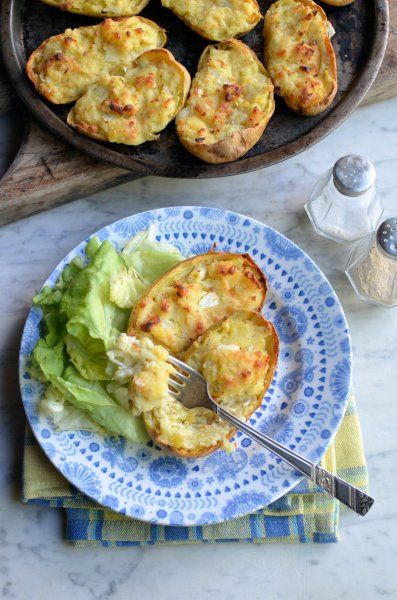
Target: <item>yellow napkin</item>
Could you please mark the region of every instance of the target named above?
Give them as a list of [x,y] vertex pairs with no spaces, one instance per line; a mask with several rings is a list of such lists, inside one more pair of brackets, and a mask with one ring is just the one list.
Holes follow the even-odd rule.
[[[232,541],[261,543],[270,542],[336,542],[339,538],[339,517],[341,504],[305,478],[289,493],[264,509],[252,514],[222,523],[203,526],[165,526],[148,524],[101,507],[71,486],[53,466],[37,444],[31,430],[27,427],[25,443],[23,473],[23,502],[43,505],[65,509],[67,517],[66,539],[78,546],[139,546],[161,544],[185,544]],[[367,492],[368,476],[360,425],[354,396],[351,395],[343,421],[334,440],[321,461],[323,467],[363,490]]]

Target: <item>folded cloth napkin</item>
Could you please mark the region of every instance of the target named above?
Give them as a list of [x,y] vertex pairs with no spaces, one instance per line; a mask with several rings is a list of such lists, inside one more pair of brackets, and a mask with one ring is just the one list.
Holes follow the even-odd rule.
[[[203,526],[161,526],[142,522],[104,508],[73,488],[51,464],[36,442],[31,430],[27,426],[25,443],[23,473],[23,502],[65,508],[67,517],[66,539],[77,546],[140,546],[164,544],[188,544],[216,542],[284,542],[316,543],[336,542],[339,538],[339,517],[341,504],[308,480],[303,480],[290,492],[264,509],[252,514],[222,523]],[[333,442],[323,457],[322,464],[325,468],[367,492],[368,477],[361,432],[354,396],[351,395],[343,421]]]

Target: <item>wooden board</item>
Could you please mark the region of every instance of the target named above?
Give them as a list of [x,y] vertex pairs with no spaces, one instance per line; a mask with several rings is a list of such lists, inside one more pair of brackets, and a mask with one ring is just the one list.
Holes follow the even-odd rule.
[[[25,133],[18,153],[13,163],[0,182],[0,224],[4,224],[96,192],[138,177],[142,175],[103,163],[89,157],[59,140],[40,125],[23,107],[19,108],[26,121]],[[397,95],[397,2],[390,3],[390,27],[388,43],[384,60],[375,82],[362,103],[367,104]],[[0,115],[14,109],[18,102],[1,66],[0,69]]]
[[364,105],[383,100],[393,97],[397,95],[397,4],[396,0],[389,0],[389,34],[387,47],[383,62],[373,85],[367,94],[362,104]]

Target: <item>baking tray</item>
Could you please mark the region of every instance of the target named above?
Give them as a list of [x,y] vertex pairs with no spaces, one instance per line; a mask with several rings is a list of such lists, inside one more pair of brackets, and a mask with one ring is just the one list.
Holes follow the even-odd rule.
[[[83,136],[66,125],[65,119],[71,105],[59,106],[49,104],[34,89],[25,74],[26,61],[31,52],[46,38],[62,32],[66,28],[97,23],[99,20],[63,12],[35,0],[2,0],[0,25],[3,60],[12,83],[20,97],[34,115],[53,133],[75,147],[95,158],[137,173],[189,178],[226,176],[247,172],[274,164],[299,153],[322,139],[344,121],[360,103],[373,82],[381,64],[387,43],[388,21],[388,0],[358,0],[343,8],[322,5],[336,32],[332,40],[336,56],[339,82],[335,100],[326,111],[313,117],[302,117],[288,109],[281,98],[276,97],[276,110],[260,141],[242,158],[234,162],[220,165],[210,165],[189,154],[179,143],[173,122],[161,134],[159,140],[135,147],[97,142]],[[167,48],[185,65],[193,77],[201,52],[209,42],[196,35],[169,11],[161,7],[160,0],[151,0],[141,15],[153,20],[166,29],[168,34]],[[262,22],[251,32],[242,38],[261,58],[263,53]],[[267,0],[260,3],[263,15],[272,2]]]

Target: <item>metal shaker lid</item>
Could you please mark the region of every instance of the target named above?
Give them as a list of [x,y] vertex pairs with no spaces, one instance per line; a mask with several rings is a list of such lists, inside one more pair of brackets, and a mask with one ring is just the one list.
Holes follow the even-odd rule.
[[337,160],[333,168],[333,177],[334,183],[339,192],[347,196],[359,196],[366,192],[375,182],[376,178],[376,172],[372,163],[364,157],[357,155],[347,155]]
[[386,220],[379,226],[377,230],[377,234],[376,238],[379,245],[387,254],[394,258],[397,258],[397,217],[395,218],[390,218]]

